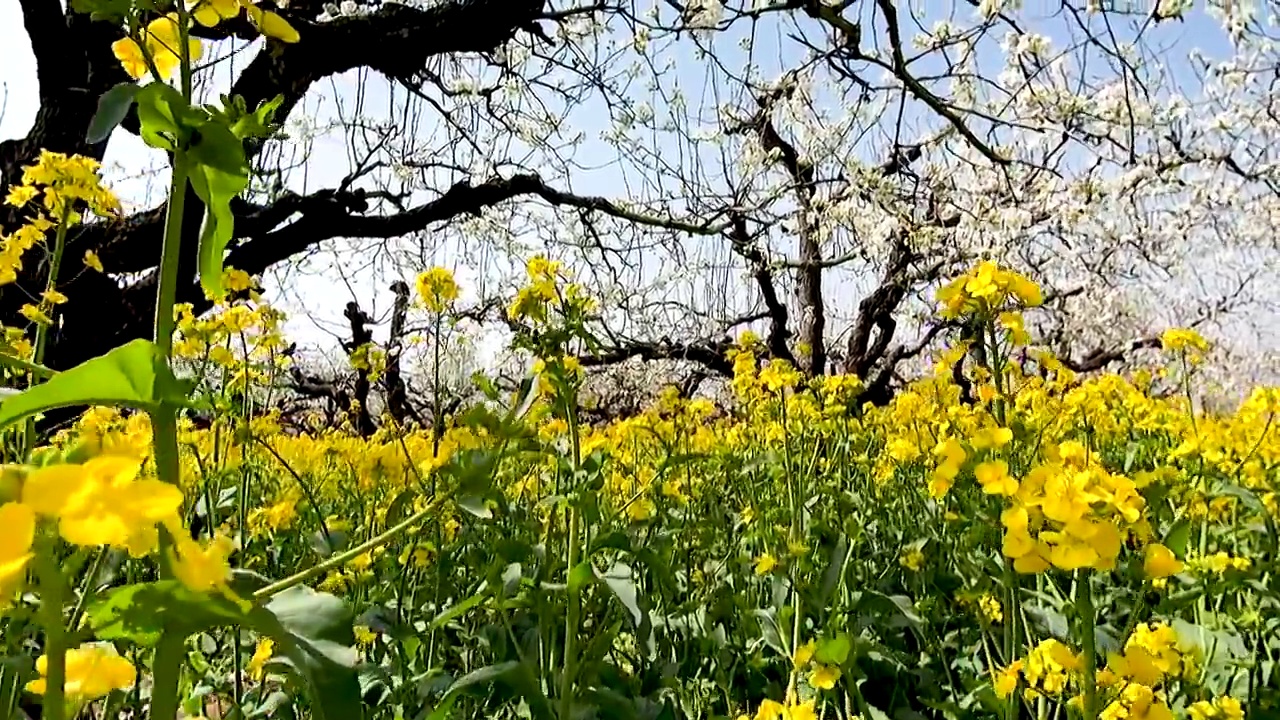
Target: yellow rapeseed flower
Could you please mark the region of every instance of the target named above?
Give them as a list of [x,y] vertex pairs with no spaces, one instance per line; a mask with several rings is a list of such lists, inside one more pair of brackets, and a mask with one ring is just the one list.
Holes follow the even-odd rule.
[[230,538],[221,534],[204,546],[192,539],[178,526],[169,528],[175,537],[175,552],[173,556],[173,574],[185,585],[194,591],[203,593],[220,592],[234,598],[227,583],[231,570],[228,560],[234,549],[234,545]]
[[779,564],[777,559],[771,553],[764,553],[755,560],[754,567],[755,574],[759,576],[763,576],[771,573],[777,568]]
[[[134,666],[126,659],[120,656],[111,645],[88,644],[66,652],[66,670],[64,690],[67,700],[77,705],[89,702],[105,696],[114,690],[123,690],[133,686],[136,674]],[[29,682],[25,687],[30,693],[43,694],[46,690],[46,677],[48,670],[48,657],[42,654],[37,661],[36,668],[41,677]]]
[[206,27],[214,27],[223,20],[237,17],[242,9],[239,0],[187,0],[187,7],[192,17],[200,24]]
[[249,0],[239,0],[240,4],[244,7],[250,20],[263,35],[288,43],[297,43],[300,39],[300,34],[284,18],[274,12],[260,8]]
[[[126,72],[135,79],[140,79],[150,72],[145,55],[149,53],[161,80],[169,78],[181,66],[179,19],[177,13],[169,13],[150,22],[142,33],[143,45],[130,36],[112,43],[112,50]],[[202,53],[202,44],[197,38],[188,38],[187,55],[191,61],[198,60]]]
[[25,577],[27,564],[33,554],[31,550],[35,531],[35,515],[31,508],[18,502],[8,502],[0,507],[0,605],[7,604]]
[[1154,543],[1146,546],[1144,553],[1144,572],[1149,579],[1156,579],[1169,577],[1182,571],[1184,566],[1176,557],[1170,549],[1159,543]]
[[416,282],[416,286],[419,296],[429,310],[436,313],[444,312],[458,297],[459,289],[453,275],[448,269],[441,267],[434,267],[418,275]]
[[809,674],[808,679],[809,684],[814,688],[820,690],[829,690],[834,688],[841,676],[841,672],[839,668],[820,664],[815,666]]
[[40,515],[58,520],[60,535],[70,543],[88,546],[106,545],[131,551],[136,555],[145,554],[155,547],[155,525],[177,511],[183,501],[181,491],[173,485],[154,479],[137,479],[142,461],[132,457],[105,455],[89,459],[85,464],[58,464],[37,469],[27,477],[22,493],[22,501]]
[[269,638],[262,638],[257,642],[254,653],[246,666],[250,678],[256,681],[261,681],[265,674],[265,665],[274,655],[275,642]]

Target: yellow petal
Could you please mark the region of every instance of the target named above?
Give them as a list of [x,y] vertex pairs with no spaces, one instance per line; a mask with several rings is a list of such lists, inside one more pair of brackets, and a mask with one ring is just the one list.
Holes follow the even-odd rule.
[[299,33],[281,16],[269,10],[263,10],[251,4],[245,4],[246,11],[250,19],[263,35],[274,38],[286,43],[296,43],[300,38]]
[[264,34],[286,43],[295,43],[299,41],[300,35],[282,16],[270,11],[264,11],[261,20],[261,29]]
[[26,556],[32,546],[35,528],[35,512],[28,506],[13,501],[0,506],[0,561],[8,561],[19,556]]
[[123,38],[112,43],[111,47],[114,55],[120,62],[126,73],[136,80],[147,74],[148,70],[140,47],[133,38]]
[[34,512],[49,517],[56,517],[68,509],[78,507],[98,483],[79,465],[64,464],[51,466],[39,469],[29,475],[24,484],[22,494],[22,503],[30,507]]

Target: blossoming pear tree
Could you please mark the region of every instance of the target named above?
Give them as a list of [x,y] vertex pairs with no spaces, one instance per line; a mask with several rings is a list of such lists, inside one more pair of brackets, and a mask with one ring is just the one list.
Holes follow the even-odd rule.
[[[1254,339],[1272,321],[1275,220],[1274,117],[1266,71],[1276,63],[1266,14],[1242,3],[1066,3],[1052,13],[1008,0],[959,5],[801,0],[701,0],[672,3],[453,0],[431,3],[293,1],[286,7],[234,0],[195,3],[186,42],[205,42],[193,75],[242,99],[250,111],[279,96],[275,114],[289,132],[245,144],[246,195],[222,210],[227,263],[255,275],[310,253],[339,264],[377,247],[399,276],[464,258],[485,281],[473,313],[501,326],[499,299],[519,272],[512,256],[547,250],[604,289],[599,348],[582,360],[597,367],[632,358],[679,360],[728,377],[728,340],[745,326],[762,333],[771,354],[815,374],[849,371],[885,397],[906,364],[956,327],[924,320],[936,283],[983,258],[997,259],[1044,280],[1046,301],[1027,327],[1075,369],[1090,370],[1130,360],[1169,326],[1195,326],[1219,338],[1217,368],[1245,356],[1264,374],[1269,346]],[[115,0],[77,0],[66,13],[55,3],[21,0],[39,71],[41,108],[29,136],[0,143],[0,170],[9,182],[44,149],[102,159],[108,135],[86,132],[101,98],[130,77],[173,70],[178,28],[162,11],[137,20],[129,41],[119,37]],[[165,226],[166,201],[156,196],[132,215],[89,222],[68,238],[70,251],[106,269],[69,278],[45,360],[63,369],[149,332],[158,275],[150,253]],[[197,242],[190,242],[178,270],[177,297],[200,312],[209,305],[197,282]],[[16,292],[0,296],[5,325],[31,336],[39,323]],[[324,159],[308,158],[308,148],[330,141],[347,147],[347,160]],[[15,271],[15,284],[37,295],[43,280],[30,263]],[[125,133],[140,133],[140,114],[114,101]],[[182,232],[198,237],[202,212],[191,212]],[[341,77],[357,81],[335,94],[326,81]],[[21,213],[6,209],[5,229],[20,227]],[[203,204],[194,185],[185,204]]]

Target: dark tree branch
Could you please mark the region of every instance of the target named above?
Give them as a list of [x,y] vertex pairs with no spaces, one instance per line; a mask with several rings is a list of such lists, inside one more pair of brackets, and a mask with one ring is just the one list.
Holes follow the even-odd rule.
[[401,83],[414,87],[429,58],[446,53],[491,52],[509,41],[519,30],[529,26],[543,12],[544,0],[455,0],[420,9],[407,4],[386,3],[370,14],[342,17],[323,23],[313,23],[289,14],[302,39],[294,45],[269,43],[248,65],[233,86],[232,92],[243,97],[250,108],[281,94],[285,98],[278,115],[285,118],[317,80],[365,66]]
[[[356,377],[352,399],[356,416],[356,428],[362,437],[370,437],[376,430],[369,408],[369,395],[371,387],[370,372],[367,366],[356,368]],[[348,354],[354,353],[363,346],[372,346],[372,333],[368,326],[373,320],[363,312],[355,301],[351,301],[345,306],[344,315],[348,320],[351,332],[351,340],[343,346]]]
[[1122,362],[1132,353],[1138,350],[1160,347],[1160,338],[1156,336],[1149,336],[1131,341],[1126,346],[1116,349],[1096,349],[1079,359],[1061,358],[1061,364],[1076,373],[1086,373],[1100,370],[1114,363]]
[[789,346],[791,334],[789,326],[789,311],[778,295],[771,270],[766,258],[756,245],[748,229],[746,219],[740,215],[735,214],[731,219],[729,237],[733,251],[748,261],[752,269],[753,278],[758,286],[770,320],[770,328],[766,343],[770,353],[774,357],[786,360],[793,365],[797,364]]
[[[390,286],[395,296],[387,346],[386,370],[383,377],[388,411],[397,424],[403,428],[408,414],[407,389],[401,372],[401,358],[406,330],[406,324],[410,300],[410,290],[408,285],[400,280]],[[435,337],[436,343],[441,340]]]

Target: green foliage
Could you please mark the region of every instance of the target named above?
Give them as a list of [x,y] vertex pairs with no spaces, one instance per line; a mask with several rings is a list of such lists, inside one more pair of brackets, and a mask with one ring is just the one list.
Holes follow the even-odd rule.
[[89,125],[85,141],[94,144],[107,140],[114,130],[126,117],[140,90],[139,86],[131,82],[117,84],[107,91],[99,99],[97,110]]
[[265,104],[253,113],[244,114],[242,104],[216,112],[190,106],[178,91],[163,83],[151,83],[138,92],[137,101],[142,137],[150,146],[180,154],[193,189],[206,208],[199,242],[199,268],[201,283],[207,293],[215,297],[223,295],[222,278],[223,260],[227,247],[234,235],[234,217],[229,203],[248,186],[249,168],[241,139],[264,131],[280,99]]
[[143,647],[157,647],[165,637],[186,638],[220,627],[239,626],[275,640],[282,653],[285,667],[305,682],[312,716],[318,719],[343,720],[362,717],[361,694],[356,669],[357,660],[352,632],[352,615],[349,606],[337,597],[301,586],[282,591],[263,606],[217,594],[198,593],[173,580],[129,585],[111,591],[89,608],[86,616],[97,637],[107,640],[126,640]]
[[26,418],[55,408],[100,405],[129,407],[148,411],[159,407],[161,403],[184,404],[190,386],[173,375],[166,360],[150,341],[135,340],[69,370],[56,374],[48,380],[0,402],[0,427],[8,426]]

